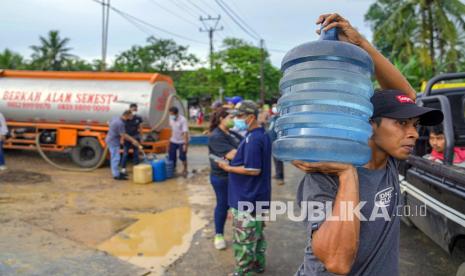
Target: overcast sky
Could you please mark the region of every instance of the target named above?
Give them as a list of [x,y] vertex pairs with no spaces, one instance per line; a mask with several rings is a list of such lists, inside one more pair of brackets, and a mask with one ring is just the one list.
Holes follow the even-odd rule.
[[[198,16],[221,15],[219,26],[223,26],[225,30],[215,33],[215,49],[221,48],[221,38],[232,36],[242,38],[256,45],[260,43],[239,28],[220,7],[215,0],[111,0],[111,5],[118,9],[160,28],[164,29],[190,40],[177,37],[149,27],[141,30],[115,12],[110,13],[108,52],[110,58],[136,44],[144,44],[148,34],[163,38],[172,38],[179,44],[188,45],[190,51],[205,61],[209,50],[207,33],[198,31],[202,26]],[[29,57],[31,53],[29,46],[37,44],[40,35],[45,35],[50,30],[59,30],[61,36],[71,38],[72,53],[82,58],[89,60],[101,57],[102,7],[93,0],[0,0],[0,51],[7,48]],[[353,25],[357,27],[363,35],[371,39],[371,32],[363,17],[373,0],[222,0],[257,33],[265,40],[266,47],[270,50],[272,63],[279,68],[284,52],[301,43],[317,39],[315,21],[321,13],[337,12],[349,19]]]

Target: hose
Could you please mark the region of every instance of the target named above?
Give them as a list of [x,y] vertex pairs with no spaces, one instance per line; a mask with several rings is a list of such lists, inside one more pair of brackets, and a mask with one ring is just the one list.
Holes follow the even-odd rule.
[[98,163],[94,167],[88,168],[74,168],[62,166],[57,164],[48,158],[43,151],[40,145],[40,137],[42,133],[41,133],[36,137],[35,141],[37,150],[43,159],[48,163],[54,167],[65,171],[82,172],[90,172],[94,171],[100,167],[105,161],[107,157],[108,153],[108,147],[105,147],[104,151],[101,158]]
[[174,94],[170,94],[167,99],[166,103],[165,104],[165,110],[164,110],[162,118],[159,121],[153,128],[152,126],[152,130],[158,130],[163,124],[169,115],[169,110],[171,106],[174,99],[177,99],[181,104],[182,110],[185,115],[187,114],[187,112],[184,106],[183,104],[182,106],[182,101],[180,97],[178,95]]
[[[42,149],[40,145],[40,138],[41,134],[37,135],[35,140],[36,148],[40,155],[46,162],[54,167],[64,171],[81,172],[90,172],[94,171],[104,164],[108,154],[108,147],[105,147],[104,151],[101,158],[98,163],[94,167],[88,168],[73,168],[59,165],[54,162],[48,158]],[[165,105],[165,109],[163,115],[161,119],[151,130],[156,130],[160,128],[163,124],[169,114],[169,109],[174,99],[177,99],[181,104],[182,109],[184,114],[186,114],[186,110],[182,103],[180,97],[175,94],[170,94],[167,99]],[[144,153],[144,158],[146,158],[145,152],[142,150],[143,155]]]

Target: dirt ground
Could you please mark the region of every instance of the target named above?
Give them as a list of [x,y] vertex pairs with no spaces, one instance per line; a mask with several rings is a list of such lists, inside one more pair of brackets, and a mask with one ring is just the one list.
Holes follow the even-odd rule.
[[[90,173],[82,173],[58,171],[45,162],[34,152],[26,152],[8,151],[7,156],[8,171],[0,173],[0,222],[2,226],[0,230],[0,275],[61,275],[64,270],[73,275],[142,275],[148,273],[161,274],[163,269],[188,250],[193,234],[207,224],[206,215],[201,215],[199,205],[211,203],[209,186],[205,184],[207,162],[195,160],[204,154],[205,149],[192,147],[191,151],[192,171],[188,178],[176,178],[161,183],[142,185],[134,184],[130,181],[116,181],[111,178],[109,168],[105,167]],[[54,160],[72,167],[69,161],[55,156]],[[90,255],[84,266],[81,262],[81,255]],[[105,253],[93,262],[92,256],[99,253]],[[78,257],[72,261],[74,266],[70,264],[68,259]],[[113,265],[120,266],[118,270],[111,269]]]
[[[58,171],[45,162],[34,152],[19,151],[7,151],[8,171],[0,173],[0,275],[226,275],[233,270],[233,261],[230,246],[225,251],[216,251],[212,245],[214,233],[212,218],[215,199],[208,178],[208,157],[206,147],[191,147],[188,157],[192,173],[186,178],[176,178],[160,183],[144,185],[138,185],[128,181],[116,181],[111,178],[109,168],[105,167],[90,173],[81,173]],[[453,275],[460,262],[446,254],[419,231],[402,226],[401,249],[401,275]],[[291,221],[283,216],[276,221],[268,224],[265,231],[269,245],[267,252],[268,263],[265,275],[292,275],[302,262],[305,237],[302,225]],[[273,199],[293,202],[298,182],[302,174],[290,166],[286,166],[286,185],[280,187],[273,182]],[[231,241],[231,222],[229,218],[226,227],[226,240]],[[61,164],[71,165],[68,160],[57,157]]]

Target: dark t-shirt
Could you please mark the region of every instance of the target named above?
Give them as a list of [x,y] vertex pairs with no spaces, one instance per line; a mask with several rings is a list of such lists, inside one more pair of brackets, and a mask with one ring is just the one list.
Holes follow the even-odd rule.
[[126,133],[131,136],[135,138],[140,138],[139,127],[143,120],[140,116],[136,115],[134,115],[132,119],[125,122],[125,125]]
[[229,173],[228,197],[229,207],[237,209],[239,201],[250,202],[255,206],[255,201],[270,201],[271,197],[271,142],[269,137],[264,128],[260,127],[248,132],[245,138],[241,141],[235,157],[231,162],[231,166],[243,166],[247,169],[260,169],[261,173],[257,176],[251,176],[232,173]]
[[[385,169],[371,170],[361,167],[357,167],[359,182],[360,202],[367,202],[361,209],[361,214],[368,220],[360,222],[360,234],[358,251],[351,272],[347,275],[363,275],[392,276],[399,275],[399,251],[400,217],[395,215],[400,204],[399,196],[398,163],[395,159],[390,158]],[[338,188],[338,177],[321,174],[307,174],[300,183],[297,195],[297,202],[302,206],[304,201],[329,202],[334,202]],[[326,275],[336,275],[327,271],[322,263],[313,254],[311,246],[311,233],[317,229],[324,222],[324,218],[319,219],[310,219],[306,221],[306,225],[308,240],[303,263],[296,275]],[[383,211],[390,220],[384,220]],[[369,217],[375,218],[372,222]]]
[[[209,154],[213,154],[219,157],[223,157],[232,150],[237,148],[242,138],[238,133],[232,131],[228,134],[224,132],[219,128],[215,128],[210,135],[208,141]],[[221,169],[216,162],[210,159],[211,170],[211,174],[219,177],[226,178],[228,177],[228,173]]]

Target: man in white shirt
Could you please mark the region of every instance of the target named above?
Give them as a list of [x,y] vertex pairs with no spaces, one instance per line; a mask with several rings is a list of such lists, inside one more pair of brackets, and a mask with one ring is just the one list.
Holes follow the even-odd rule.
[[179,150],[179,158],[183,164],[183,176],[187,176],[188,171],[187,168],[187,153],[189,138],[188,129],[188,125],[187,121],[184,116],[180,115],[177,107],[171,107],[169,110],[170,114],[170,118],[169,120],[172,131],[172,135],[170,139],[169,154],[169,160],[173,162],[174,168],[176,168],[177,153]]
[[7,129],[6,121],[2,113],[0,113],[0,171],[2,171],[6,170],[7,167],[5,165],[4,155],[3,148],[4,141],[6,140],[6,136],[8,132],[8,127]]

